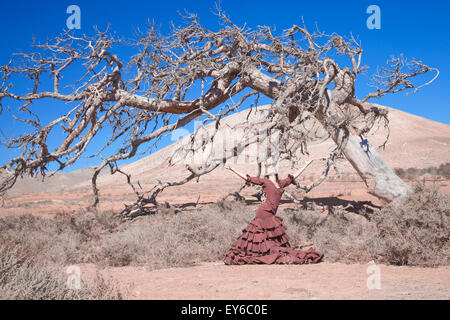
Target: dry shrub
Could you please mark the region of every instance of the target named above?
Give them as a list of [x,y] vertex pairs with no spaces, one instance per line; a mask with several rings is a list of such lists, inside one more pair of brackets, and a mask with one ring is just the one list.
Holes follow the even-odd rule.
[[0,218],[0,240],[2,244],[6,244],[12,247],[20,247],[20,250],[30,259],[39,263],[50,263],[62,265],[75,263],[86,262],[85,256],[92,243],[99,239],[106,233],[113,232],[118,226],[121,221],[110,212],[97,213],[83,212],[73,216],[66,214],[57,214],[52,218],[44,218],[32,215],[8,216]]
[[286,210],[279,215],[285,217],[284,221],[287,227],[287,233],[290,238],[291,246],[296,246],[306,242],[313,242],[315,248],[320,252],[324,254],[324,261],[355,263],[367,262],[372,260],[372,255],[370,243],[376,234],[376,228],[374,224],[362,217],[354,214],[332,213],[327,215],[309,210]]
[[363,211],[358,215],[340,212],[330,214],[325,216],[314,211],[300,210],[286,210],[279,215],[285,216],[285,220],[293,245],[311,240],[317,249],[326,255],[324,260],[351,263],[357,262],[362,263],[372,260],[382,263],[398,265],[429,266],[450,265],[450,201],[448,196],[440,193],[437,186],[431,187],[425,187],[423,183],[414,186],[414,192],[403,202],[396,202],[385,206],[378,212],[372,215],[370,220],[362,216],[366,216]]
[[0,219],[0,242],[6,246],[19,249],[28,260],[37,263],[43,263],[61,266],[80,263],[94,263],[105,266],[145,265],[154,268],[191,265],[199,262],[221,260],[223,255],[250,220],[254,213],[239,202],[229,202],[221,207],[216,205],[200,210],[184,211],[175,215],[173,211],[165,213],[140,217],[124,223],[111,213],[106,212],[97,214],[86,212],[72,216],[64,214],[59,214],[52,218],[44,218],[32,215],[8,216]]
[[50,219],[43,218],[31,215],[9,216],[0,219],[0,299],[122,299],[124,295],[111,281],[107,281],[100,275],[88,282],[82,283],[82,290],[71,290],[67,288],[66,283],[67,276],[64,272],[66,265],[84,262],[85,253],[89,248],[91,243],[102,236],[104,232],[112,231],[118,224],[118,220],[109,213],[98,214],[90,213],[82,213],[75,216],[64,214],[58,214]]
[[0,248],[0,300],[58,300],[105,299],[109,300],[116,299],[123,299],[124,297],[119,288],[98,274],[94,280],[89,282],[82,282],[80,290],[71,289],[67,287],[66,277],[62,271],[54,266],[49,265],[39,264],[28,258],[20,248],[2,245]]
[[437,176],[442,176],[448,178],[450,178],[450,163],[444,163],[437,167],[417,168],[409,168],[405,169],[401,168],[395,168],[394,170],[397,175],[402,178],[412,180],[417,178],[426,174],[429,174]]
[[104,264],[112,266],[137,265],[146,265],[152,268],[158,268],[193,265],[202,262],[221,260],[226,252],[245,227],[254,213],[239,202],[229,202],[226,208],[214,205],[202,210],[185,211],[175,215],[153,215],[141,217],[136,219],[120,231],[103,237],[97,247],[92,248],[89,260],[95,263]]
[[450,265],[450,198],[440,193],[437,186],[427,187],[422,184],[415,184],[414,191],[404,203],[392,203],[384,207],[375,219],[378,230],[378,237],[376,244],[379,260],[386,263],[398,265],[406,265],[427,266]]

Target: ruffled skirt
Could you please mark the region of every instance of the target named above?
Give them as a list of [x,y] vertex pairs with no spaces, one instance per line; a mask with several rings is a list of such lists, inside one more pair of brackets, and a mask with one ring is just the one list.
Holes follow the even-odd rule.
[[255,217],[243,231],[243,233],[224,257],[225,264],[230,265],[255,264],[298,264],[317,263],[322,259],[323,255],[311,249],[304,251],[291,248],[288,237],[285,232],[286,228],[282,222],[282,218],[275,216],[265,218]]

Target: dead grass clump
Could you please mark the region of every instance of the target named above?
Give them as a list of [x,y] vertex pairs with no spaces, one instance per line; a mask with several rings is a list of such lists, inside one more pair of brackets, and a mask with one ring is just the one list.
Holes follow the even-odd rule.
[[371,214],[369,220],[363,211],[358,214],[339,212],[324,215],[314,211],[302,210],[286,210],[279,215],[285,216],[285,220],[291,240],[292,246],[311,241],[317,249],[325,255],[324,260],[351,263],[363,263],[373,260],[382,263],[398,265],[424,266],[431,267],[442,265],[450,265],[450,201],[449,197],[440,193],[437,186],[431,187],[426,187],[422,184],[417,184],[414,188],[414,192],[403,202],[396,202],[385,206],[378,212]]
[[99,240],[106,233],[113,232],[118,226],[120,221],[109,212],[99,213],[84,212],[73,216],[66,214],[58,214],[51,218],[44,218],[31,215],[9,216],[0,218],[0,242],[9,246],[19,248],[29,259],[39,263],[50,263],[62,265],[75,263],[86,262],[86,253],[89,249],[92,243]]
[[417,168],[409,168],[405,169],[401,168],[396,168],[394,169],[397,175],[402,178],[412,180],[417,178],[426,174],[428,174],[436,176],[442,176],[448,178],[450,178],[450,163],[444,163],[437,167]]
[[61,300],[102,299],[110,300],[123,299],[124,297],[120,290],[109,281],[105,280],[99,273],[94,280],[89,282],[82,282],[80,290],[70,289],[67,285],[66,278],[61,270],[56,268],[55,266],[41,265],[27,258],[21,248],[6,246],[3,243],[0,247],[0,299],[5,300]]
[[19,249],[29,262],[61,266],[82,263],[94,263],[105,266],[145,265],[155,268],[192,265],[200,262],[221,260],[223,255],[253,216],[254,212],[245,208],[245,204],[238,202],[229,202],[226,207],[213,206],[200,210],[184,211],[177,214],[158,214],[140,217],[124,223],[112,214],[106,212],[97,214],[86,212],[74,215],[59,214],[52,218],[44,218],[31,215],[9,216],[0,219],[0,242],[6,246]]
[[298,209],[300,210],[286,210],[280,215],[285,217],[284,221],[287,227],[287,231],[292,246],[294,247],[306,242],[313,242],[315,248],[320,252],[324,254],[324,261],[352,263],[358,263],[372,261],[372,253],[370,247],[371,240],[376,233],[376,228],[374,224],[362,217],[354,214],[332,213],[326,215],[315,211]]
[[200,210],[186,211],[173,215],[151,215],[138,218],[133,221],[125,228],[115,233],[104,236],[97,247],[92,249],[89,260],[95,263],[112,266],[137,265],[146,265],[151,268],[161,268],[193,265],[202,262],[222,260],[223,256],[251,219],[254,213],[239,202],[233,202],[228,209],[213,206]]
[[377,251],[380,261],[391,264],[400,265],[433,266],[450,265],[450,198],[440,193],[437,186],[427,187],[422,184],[415,184],[414,191],[404,203],[392,203],[384,207],[375,218],[378,230],[378,238],[376,242]]

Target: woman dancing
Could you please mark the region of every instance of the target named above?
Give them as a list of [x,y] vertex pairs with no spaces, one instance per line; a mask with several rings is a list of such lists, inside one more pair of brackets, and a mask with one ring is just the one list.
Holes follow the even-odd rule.
[[295,179],[301,174],[312,161],[312,159],[301,169],[294,175],[289,174],[286,179],[279,180],[277,174],[268,175],[265,179],[258,178],[245,175],[230,167],[225,168],[233,172],[246,181],[247,185],[254,184],[263,186],[266,196],[266,200],[258,209],[255,217],[243,231],[243,233],[224,257],[225,264],[230,265],[235,264],[239,265],[246,264],[296,264],[317,263],[322,259],[323,255],[311,249],[305,251],[292,249],[285,233],[286,228],[282,222],[282,218],[275,216],[285,187],[295,182]]

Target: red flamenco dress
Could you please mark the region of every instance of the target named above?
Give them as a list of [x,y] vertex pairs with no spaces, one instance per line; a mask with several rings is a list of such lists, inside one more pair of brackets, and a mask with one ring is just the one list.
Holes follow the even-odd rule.
[[300,264],[317,263],[322,259],[323,255],[311,249],[305,251],[292,249],[285,233],[286,227],[282,224],[282,219],[276,215],[280,200],[286,186],[290,185],[294,182],[294,178],[291,174],[287,178],[280,181],[280,188],[277,188],[273,182],[268,179],[263,179],[247,176],[247,184],[254,183],[252,184],[262,185],[266,194],[266,200],[258,209],[255,217],[243,231],[243,233],[224,257],[225,264],[230,265],[255,264]]

